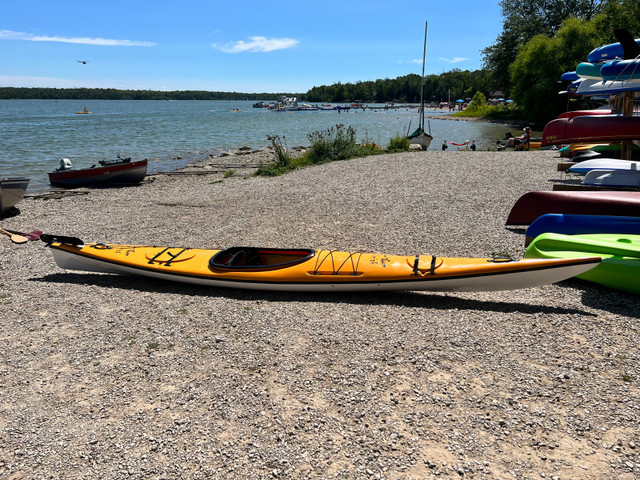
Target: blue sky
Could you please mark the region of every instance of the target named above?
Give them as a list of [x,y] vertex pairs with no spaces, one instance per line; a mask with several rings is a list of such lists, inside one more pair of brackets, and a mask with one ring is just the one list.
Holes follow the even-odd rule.
[[198,90],[252,92],[305,92],[315,86],[389,78],[421,72],[424,22],[428,21],[426,73],[440,73],[456,68],[473,70],[481,67],[481,50],[494,42],[501,30],[502,20],[497,0],[484,1],[464,0],[436,1],[322,0],[314,2],[283,0],[246,1],[242,0],[123,1],[67,0],[0,0],[0,86],[50,87],[67,88],[74,87],[167,90]]

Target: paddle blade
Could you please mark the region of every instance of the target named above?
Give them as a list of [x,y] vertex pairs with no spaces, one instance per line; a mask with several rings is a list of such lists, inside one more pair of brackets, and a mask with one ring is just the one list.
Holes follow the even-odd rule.
[[40,240],[39,239],[43,232],[38,230],[27,233],[22,234],[30,241]]
[[640,56],[640,46],[636,42],[632,34],[628,30],[624,29],[614,29],[614,34],[616,38],[620,44],[623,48],[624,54],[624,59],[634,59]]
[[14,243],[18,244],[22,244],[28,242],[28,239],[25,237],[20,235],[14,234],[12,234],[10,238],[10,240]]

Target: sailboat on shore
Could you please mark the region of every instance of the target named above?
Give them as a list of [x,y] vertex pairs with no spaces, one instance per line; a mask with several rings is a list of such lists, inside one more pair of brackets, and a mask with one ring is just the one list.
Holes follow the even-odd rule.
[[433,139],[430,133],[425,132],[424,127],[424,89],[425,67],[426,52],[427,30],[428,22],[425,22],[425,31],[423,55],[422,72],[420,99],[419,122],[418,128],[412,133],[407,136],[411,144],[418,145],[424,150],[427,150]]

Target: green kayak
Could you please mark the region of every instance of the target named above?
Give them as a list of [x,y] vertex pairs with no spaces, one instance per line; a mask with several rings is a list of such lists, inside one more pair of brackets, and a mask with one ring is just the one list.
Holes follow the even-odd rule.
[[598,266],[576,277],[585,280],[596,283],[615,289],[638,294],[640,290],[640,235],[614,234],[596,234],[566,235],[551,233],[545,233],[535,238],[526,250],[525,258],[573,258],[589,256],[600,256],[603,260]]

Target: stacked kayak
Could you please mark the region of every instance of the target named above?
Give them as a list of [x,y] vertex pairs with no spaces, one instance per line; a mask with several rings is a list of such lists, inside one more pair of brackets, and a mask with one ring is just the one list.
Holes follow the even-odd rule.
[[510,258],[446,258],[427,255],[399,255],[307,249],[236,247],[220,250],[93,243],[85,244],[81,239],[43,234],[41,238],[51,249],[57,265],[65,269],[142,276],[209,286],[265,290],[323,292],[386,290],[477,291],[506,290],[538,286],[563,280],[585,272],[600,263],[600,257],[587,255],[580,258],[514,260]]
[[600,72],[602,78],[606,81],[616,81],[631,80],[640,81],[640,59],[618,60],[617,59],[606,63],[601,67]]
[[582,184],[588,186],[593,186],[605,188],[632,189],[637,191],[640,187],[640,171],[636,170],[605,170],[595,169],[586,173],[582,181]]
[[586,255],[596,255],[602,258],[602,263],[592,270],[580,274],[576,277],[615,289],[633,293],[640,293],[640,235],[616,234],[597,234],[567,235],[552,233],[545,233],[536,237],[526,250],[525,258],[532,259],[563,259],[580,258]]
[[568,168],[569,172],[583,175],[593,170],[605,170],[628,171],[640,171],[640,166],[637,162],[622,160],[602,158],[603,159],[595,159],[582,161],[575,164]]
[[[622,43],[618,42],[599,47],[591,51],[588,55],[587,60],[591,63],[599,63],[604,62],[618,58],[625,58],[625,54],[627,52],[632,59],[639,54],[633,51],[633,45],[629,46],[629,35],[620,30],[616,30],[616,34],[620,41],[620,33],[626,37],[626,42],[627,48],[631,51],[625,52],[625,48]],[[640,39],[635,39],[636,48],[640,49]]]
[[529,225],[540,216],[548,213],[569,214],[612,215],[640,217],[640,192],[628,191],[534,191],[525,194],[519,198],[513,206],[507,219],[506,225]]
[[625,117],[618,115],[588,115],[571,118],[558,118],[547,123],[544,129],[542,139],[542,146],[587,142],[591,143],[611,141],[631,140],[640,138],[640,117]]
[[545,214],[533,221],[526,230],[526,236],[525,245],[527,245],[535,238],[544,233],[557,233],[569,235],[596,233],[607,233],[640,235],[640,217],[597,215],[557,214]]
[[[640,40],[634,38],[626,29],[615,29],[614,33],[619,42],[594,49],[588,56],[587,61],[579,63],[574,72],[568,72],[561,77],[573,83],[566,90],[573,96],[607,97],[611,95],[626,94],[640,90]],[[624,106],[615,112],[620,115],[603,115],[599,112],[581,111],[574,113],[569,112],[548,123],[543,131],[542,147],[548,146],[582,142],[624,142],[624,147],[621,154],[623,158],[631,158],[630,141],[640,139],[640,117],[634,116],[630,103],[625,102]]]

